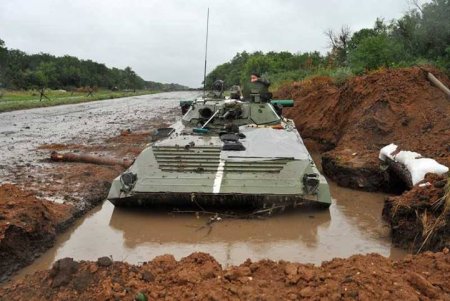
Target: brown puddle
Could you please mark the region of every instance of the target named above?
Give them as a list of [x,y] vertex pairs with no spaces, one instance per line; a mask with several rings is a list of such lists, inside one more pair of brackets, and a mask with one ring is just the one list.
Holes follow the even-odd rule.
[[66,257],[71,257],[77,260],[95,260],[99,257],[107,255],[116,260],[138,263],[150,260],[156,256],[168,253],[172,254],[178,259],[197,251],[211,253],[223,266],[240,264],[248,258],[255,260],[266,258],[316,264],[337,257],[348,257],[354,254],[374,252],[393,259],[399,259],[408,253],[391,245],[388,228],[380,218],[385,194],[369,193],[342,188],[330,183],[334,200],[329,210],[301,211],[290,212],[260,220],[244,220],[226,219],[215,223],[210,227],[206,226],[207,217],[197,217],[192,214],[184,215],[117,208],[107,201],[99,208],[94,210],[65,233],[59,237],[54,247],[39,258],[30,266],[22,270],[17,277],[39,270],[49,268],[55,260]]

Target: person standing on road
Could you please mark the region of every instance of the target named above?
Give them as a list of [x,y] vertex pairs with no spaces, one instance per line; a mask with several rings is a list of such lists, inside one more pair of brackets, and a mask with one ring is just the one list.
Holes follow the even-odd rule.
[[45,94],[45,89],[42,87],[40,91],[40,101],[42,101],[42,98],[45,98],[50,101],[49,97]]

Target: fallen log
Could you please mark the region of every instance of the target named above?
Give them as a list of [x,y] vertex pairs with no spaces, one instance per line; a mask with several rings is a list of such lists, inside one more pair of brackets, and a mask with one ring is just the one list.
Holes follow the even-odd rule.
[[450,97],[450,89],[445,86],[442,82],[435,77],[432,73],[428,72],[427,76],[430,81],[436,86],[440,89],[446,94]]
[[50,156],[51,161],[64,162],[73,162],[88,163],[102,165],[118,165],[122,166],[126,168],[130,167],[133,161],[128,159],[118,159],[109,157],[105,157],[95,156],[87,154],[64,153],[60,153],[53,151]]
[[124,136],[135,135],[135,136],[140,135],[150,135],[154,133],[154,131],[147,130],[137,131],[132,131],[129,129],[128,129],[120,132],[120,136]]

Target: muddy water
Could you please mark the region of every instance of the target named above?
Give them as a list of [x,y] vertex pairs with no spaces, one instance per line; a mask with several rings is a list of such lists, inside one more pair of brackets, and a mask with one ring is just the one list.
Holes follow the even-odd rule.
[[156,256],[168,253],[172,254],[178,259],[198,250],[212,254],[223,266],[239,264],[248,259],[257,260],[265,258],[319,264],[323,261],[338,257],[347,257],[355,254],[375,252],[394,259],[398,259],[404,256],[405,252],[392,246],[389,237],[388,229],[383,223],[380,216],[385,195],[361,192],[338,187],[332,183],[331,188],[334,199],[329,210],[298,211],[291,212],[261,220],[223,220],[206,227],[207,217],[197,217],[191,214],[187,215],[117,208],[107,201],[102,206],[87,216],[59,238],[54,247],[37,260],[33,265],[21,271],[19,277],[37,270],[49,268],[55,260],[66,257],[72,257],[78,260],[95,260],[99,257],[107,255],[116,260],[123,260],[133,263],[138,263],[150,260]]

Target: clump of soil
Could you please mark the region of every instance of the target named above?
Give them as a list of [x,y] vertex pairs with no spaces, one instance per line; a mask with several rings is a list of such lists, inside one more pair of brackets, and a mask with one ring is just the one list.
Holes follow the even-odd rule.
[[177,261],[170,255],[160,256],[139,266],[113,261],[106,257],[101,258],[96,262],[81,261],[77,262],[67,257],[56,262],[51,270],[38,272],[0,288],[0,300],[148,300],[226,300],[320,300],[345,300],[349,299],[370,300],[448,300],[450,296],[448,277],[450,273],[450,257],[448,249],[438,253],[426,253],[415,256],[409,256],[398,263],[376,254],[356,255],[346,259],[334,259],[319,266],[281,261],[277,262],[266,260],[255,262],[248,260],[240,265],[223,269],[214,258],[205,253],[194,253]]
[[0,186],[0,281],[5,279],[16,269],[29,263],[37,256],[47,248],[51,246],[58,231],[62,230],[71,222],[73,210],[72,206],[65,204],[59,204],[39,199],[31,192],[22,190],[11,184],[4,184]]
[[392,239],[395,244],[413,251],[432,250],[436,251],[446,247],[450,247],[450,184],[447,177],[432,174],[428,174],[421,185],[414,186],[411,190],[406,192],[399,196],[387,198],[383,210],[383,217],[390,223],[392,235]]
[[372,191],[382,190],[391,191],[399,184],[393,175],[379,169],[378,151],[384,146],[393,142],[402,149],[416,151],[445,165],[450,166],[450,101],[444,93],[427,80],[427,71],[431,72],[449,87],[450,81],[442,72],[432,68],[416,68],[384,69],[365,75],[352,78],[339,87],[331,78],[319,77],[282,86],[275,95],[279,98],[293,98],[295,106],[284,111],[285,115],[294,120],[303,138],[311,139],[321,144],[323,149],[322,164],[325,174],[342,186]]

